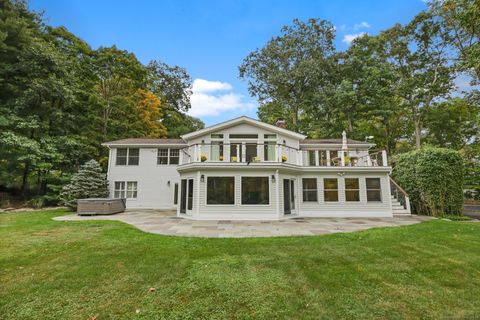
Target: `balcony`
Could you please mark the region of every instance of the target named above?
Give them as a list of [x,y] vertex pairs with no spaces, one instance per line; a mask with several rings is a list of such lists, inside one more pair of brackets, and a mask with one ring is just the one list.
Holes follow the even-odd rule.
[[237,143],[227,144],[211,143],[195,144],[181,149],[180,164],[198,163],[217,164],[252,164],[281,163],[305,167],[384,167],[388,166],[386,151],[380,151],[372,152],[365,150],[358,151],[354,150],[301,150],[281,144],[271,143],[246,143]]

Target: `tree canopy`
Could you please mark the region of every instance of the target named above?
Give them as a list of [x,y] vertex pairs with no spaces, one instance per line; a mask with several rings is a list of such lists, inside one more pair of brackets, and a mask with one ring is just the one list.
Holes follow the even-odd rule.
[[91,159],[103,162],[108,153],[100,144],[105,141],[129,137],[175,137],[204,126],[202,122],[184,113],[190,109],[191,80],[186,70],[179,66],[170,66],[157,59],[144,66],[133,53],[120,49],[115,46],[93,49],[84,41],[68,31],[65,27],[54,28],[44,22],[41,15],[28,10],[25,1],[0,0],[0,188],[10,187],[23,194],[45,194],[52,181],[60,176],[68,176],[83,163]]

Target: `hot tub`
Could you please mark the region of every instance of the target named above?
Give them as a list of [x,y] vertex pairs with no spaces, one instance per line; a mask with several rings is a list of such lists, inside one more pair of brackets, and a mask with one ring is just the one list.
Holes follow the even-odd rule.
[[126,203],[126,199],[122,198],[118,199],[106,198],[89,198],[85,199],[79,199],[77,202],[77,215],[106,215],[118,213],[125,211]]

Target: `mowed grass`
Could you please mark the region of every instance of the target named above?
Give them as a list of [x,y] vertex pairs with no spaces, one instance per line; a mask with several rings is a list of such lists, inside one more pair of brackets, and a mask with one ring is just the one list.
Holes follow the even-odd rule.
[[467,222],[430,221],[408,227],[373,229],[361,232],[312,237],[231,239],[210,239],[171,237],[148,234],[120,222],[57,222],[50,218],[66,213],[61,211],[0,214],[0,319],[164,319],[231,319],[271,318],[417,319],[442,318],[467,319],[480,317],[480,224]]

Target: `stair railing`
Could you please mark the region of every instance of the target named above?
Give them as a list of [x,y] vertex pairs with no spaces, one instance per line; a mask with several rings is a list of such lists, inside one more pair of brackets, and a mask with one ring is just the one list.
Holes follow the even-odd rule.
[[390,184],[391,194],[394,198],[398,200],[405,210],[411,213],[411,209],[410,205],[409,196],[407,192],[402,188],[400,186],[393,178],[389,176]]

